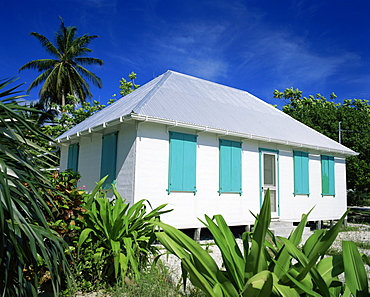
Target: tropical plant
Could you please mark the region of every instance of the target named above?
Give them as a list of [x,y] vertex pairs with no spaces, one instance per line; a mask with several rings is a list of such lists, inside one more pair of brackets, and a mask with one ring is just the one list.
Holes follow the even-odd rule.
[[46,207],[46,202],[50,197],[40,195],[38,188],[51,186],[44,174],[40,169],[48,164],[48,153],[36,144],[40,141],[51,141],[51,139],[44,135],[33,121],[27,119],[22,115],[26,112],[31,113],[37,111],[22,105],[17,104],[16,100],[24,97],[16,90],[19,86],[6,89],[15,79],[0,80],[0,128],[1,132],[0,143],[0,268],[0,296],[37,296],[39,281],[38,275],[39,269],[38,265],[41,259],[50,272],[54,294],[58,295],[61,283],[62,274],[70,284],[71,278],[70,270],[64,254],[64,241],[51,230],[41,210],[40,206]]
[[[221,215],[217,215],[212,219],[206,216],[204,224],[212,234],[216,244],[221,251],[224,268],[220,268],[206,251],[197,243],[180,231],[161,222],[156,223],[164,231],[156,233],[158,239],[169,252],[177,256],[182,262],[184,284],[188,275],[193,285],[199,288],[209,296],[331,296],[368,296],[368,287],[366,271],[360,255],[353,242],[343,242],[343,254],[324,258],[326,252],[335,240],[346,214],[329,230],[318,230],[299,248],[302,238],[302,234],[307,221],[308,215],[303,215],[300,223],[288,239],[275,237],[268,229],[271,220],[270,199],[269,191],[267,191],[260,213],[256,220],[253,231],[244,233],[242,237],[243,249],[240,249],[231,231]],[[341,282],[337,276],[344,272],[345,281]]]
[[[162,210],[166,205],[164,204],[148,212],[146,202],[150,205],[148,201],[141,200],[130,206],[122,199],[120,195],[113,186],[112,190],[115,198],[111,200],[107,199],[107,192],[101,189],[107,177],[106,175],[97,185],[87,200],[85,206],[86,212],[84,216],[86,227],[81,233],[78,244],[79,254],[83,257],[85,252],[89,253],[93,249],[95,252],[92,256],[96,264],[101,263],[102,265],[98,277],[107,281],[116,281],[121,282],[128,279],[138,278],[140,275],[140,269],[145,267],[148,263],[148,257],[157,252],[157,248],[151,244],[155,241],[155,222],[159,221],[159,216],[171,210]],[[82,249],[84,245],[87,249]]]
[[30,33],[35,36],[44,48],[53,58],[47,59],[40,59],[31,61],[22,66],[19,70],[30,69],[35,69],[42,73],[33,81],[28,89],[28,91],[43,83],[39,93],[40,101],[45,106],[50,106],[52,102],[62,106],[68,103],[75,103],[70,101],[71,97],[67,97],[67,95],[72,95],[78,98],[83,103],[87,97],[92,97],[90,87],[85,78],[89,80],[94,85],[100,88],[102,87],[101,79],[84,67],[86,65],[103,65],[103,61],[96,58],[82,56],[93,51],[87,47],[91,41],[98,37],[97,35],[84,35],[76,38],[77,27],[65,27],[63,20],[61,18],[61,25],[55,36],[55,45],[47,38],[43,35],[35,32]]

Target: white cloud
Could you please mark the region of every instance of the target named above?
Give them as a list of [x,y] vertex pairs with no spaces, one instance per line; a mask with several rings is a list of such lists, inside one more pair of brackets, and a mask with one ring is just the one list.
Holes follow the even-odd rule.
[[204,78],[204,79],[215,80],[220,77],[224,77],[229,67],[228,63],[225,58],[225,52],[229,45],[230,38],[226,38],[228,23],[218,23],[200,20],[190,23],[180,23],[172,26],[170,30],[163,32],[161,36],[152,36],[148,42],[152,44],[151,48],[153,49],[150,54],[153,61],[165,65],[169,69],[173,69]]
[[184,72],[185,72],[198,77],[210,80],[216,80],[220,77],[225,77],[228,70],[229,65],[221,59],[200,59],[188,58],[184,67]]
[[346,53],[325,56],[316,52],[314,48],[310,47],[303,38],[296,37],[284,32],[275,33],[271,31],[269,35],[265,33],[263,38],[255,38],[250,44],[248,48],[242,55],[244,61],[239,68],[248,68],[259,72],[268,71],[271,77],[275,77],[276,82],[283,86],[288,86],[295,85],[299,82],[307,82],[323,84],[341,68],[358,62],[359,58],[356,54]]

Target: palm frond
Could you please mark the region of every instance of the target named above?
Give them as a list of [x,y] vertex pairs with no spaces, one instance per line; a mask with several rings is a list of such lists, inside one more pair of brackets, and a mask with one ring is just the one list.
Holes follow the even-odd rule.
[[69,54],[73,55],[75,57],[81,56],[88,53],[92,52],[92,50],[88,48],[87,47],[93,39],[100,37],[97,35],[92,35],[90,36],[86,34],[82,36],[77,38],[74,40],[73,41],[71,45]]
[[32,32],[29,34],[35,37],[36,37],[41,44],[44,49],[51,55],[57,58],[60,58],[61,53],[60,52],[50,41],[50,40],[43,35],[36,32]]
[[39,71],[40,72],[51,68],[56,64],[60,62],[58,60],[50,59],[37,59],[39,60],[34,60],[27,63],[20,68],[19,71],[21,71],[25,69],[35,69]]
[[100,88],[102,87],[102,82],[100,78],[96,76],[96,75],[80,65],[75,65],[75,68],[85,77],[96,86]]
[[104,63],[104,61],[100,59],[87,57],[78,57],[80,58],[75,58],[74,61],[75,62],[80,65],[98,65],[102,66]]
[[19,79],[17,78],[11,78],[7,79],[0,79],[0,98],[3,97],[13,96],[7,99],[8,100],[16,100],[21,98],[25,96],[24,95],[20,95],[14,96],[14,95],[19,93],[22,91],[14,91],[20,86],[24,84],[15,85],[17,86],[11,88],[7,90],[1,91],[3,89],[9,85]]
[[[35,112],[35,110],[25,106],[19,105],[14,101],[20,98],[14,87],[2,92],[14,79],[0,80],[0,136],[0,271],[0,296],[36,296],[38,285],[38,260],[41,255],[52,276],[52,283],[55,295],[58,294],[61,282],[61,273],[65,273],[68,282],[72,278],[64,252],[64,241],[51,231],[40,207],[46,206],[46,202],[39,192],[39,188],[52,187],[40,168],[47,163],[47,152],[36,143],[40,141],[50,141],[51,139],[42,133],[34,122],[24,117],[23,112]],[[40,154],[44,157],[39,159]]]
[[[39,75],[31,84],[27,90],[27,92],[28,92],[35,87],[36,87],[41,84],[48,78],[50,74],[53,70],[54,69],[49,69]],[[41,90],[40,92],[40,97],[41,95]]]

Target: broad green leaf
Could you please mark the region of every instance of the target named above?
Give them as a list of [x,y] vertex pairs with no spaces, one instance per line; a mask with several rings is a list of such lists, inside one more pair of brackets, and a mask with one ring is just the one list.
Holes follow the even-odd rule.
[[243,296],[258,297],[270,296],[272,294],[273,286],[273,277],[271,272],[267,271],[261,271],[261,272],[257,274],[248,280],[246,287],[243,293]]
[[356,246],[354,242],[350,241],[342,241],[344,269],[346,285],[354,296],[370,296],[369,291],[367,275],[361,256],[358,251]]
[[249,254],[247,258],[246,267],[246,273],[247,277],[251,277],[252,275],[256,274],[261,271],[267,269],[267,265],[265,253],[265,248],[264,244],[267,232],[271,219],[270,193],[268,188],[266,192],[261,210],[257,220],[256,221],[253,233],[252,245]]
[[287,239],[281,238],[286,247],[289,254],[293,256],[303,267],[299,274],[296,278],[297,281],[301,281],[305,278],[308,273],[310,273],[313,280],[318,287],[322,295],[326,297],[330,296],[329,290],[327,285],[321,276],[317,271],[315,267],[316,259],[314,258],[310,260]]
[[86,205],[86,209],[90,209],[90,207],[98,191],[101,190],[102,187],[105,181],[108,177],[108,175],[107,175],[104,177],[99,181],[94,189],[89,196],[89,198]]
[[219,248],[222,255],[223,261],[229,279],[240,292],[244,285],[244,275],[245,263],[243,257],[237,244],[234,236],[222,216],[216,214],[215,219],[217,223],[216,225],[208,216],[205,216],[208,224],[205,224],[214,237],[215,242]]
[[[287,272],[285,270],[285,274],[296,287],[298,289],[307,294],[308,294],[308,296],[321,297],[323,296],[319,294],[313,291],[313,290],[302,283],[298,281],[292,276]],[[276,265],[279,265],[277,262]],[[282,266],[281,268],[283,269]]]
[[81,246],[82,246],[88,237],[91,232],[95,233],[95,231],[93,229],[87,228],[85,229],[81,232],[81,233],[79,237],[78,244],[78,253],[80,253]]
[[[275,260],[280,264],[277,266],[278,265],[273,266],[273,270],[276,275],[280,278],[283,274],[283,271],[279,268],[280,266],[284,268],[286,271],[291,263],[291,257],[285,247],[286,246],[282,246],[279,251],[277,257],[275,257]],[[302,215],[302,218],[300,222],[288,239],[293,245],[297,246],[301,243],[302,239],[302,235],[304,231],[304,229],[307,223],[308,217],[311,212],[314,209],[311,209],[308,214],[306,214]]]
[[318,259],[319,257],[324,255],[329,248],[333,243],[337,236],[340,230],[344,220],[348,214],[349,210],[347,210],[334,226],[331,228],[326,232],[320,234],[324,234],[321,238],[321,235],[316,242],[314,242],[310,241],[310,246],[306,246],[307,242],[306,243],[303,248],[304,252],[310,260],[313,259]]
[[331,286],[330,285],[334,278],[340,274],[344,271],[343,260],[342,256],[338,255],[334,256],[333,256],[322,259],[317,265],[317,270],[318,272],[326,282],[327,286]]

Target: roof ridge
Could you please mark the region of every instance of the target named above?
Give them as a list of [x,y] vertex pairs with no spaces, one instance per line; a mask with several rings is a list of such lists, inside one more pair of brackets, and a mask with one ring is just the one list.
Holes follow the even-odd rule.
[[264,101],[263,100],[253,95],[249,92],[245,90],[236,88],[236,87],[226,85],[222,83],[218,82],[211,81],[204,78],[198,77],[183,73],[174,71],[173,70],[169,70],[166,72],[172,72],[172,73],[177,75],[186,77],[190,79],[195,80],[201,81],[208,84],[216,85],[227,88],[232,89],[239,92],[244,93],[248,93],[246,94],[251,95],[262,101]]
[[168,70],[163,74],[161,75],[163,76],[160,80],[144,97],[134,108],[132,111],[133,112],[137,114],[140,114],[140,112],[142,109],[149,101],[155,94],[158,90],[171,75],[172,73],[172,71]]

